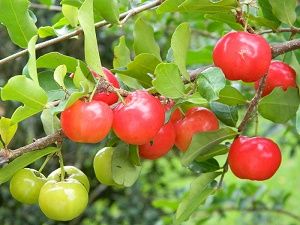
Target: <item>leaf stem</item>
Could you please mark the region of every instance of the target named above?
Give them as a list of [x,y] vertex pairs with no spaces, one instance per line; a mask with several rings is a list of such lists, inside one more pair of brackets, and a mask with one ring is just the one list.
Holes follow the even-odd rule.
[[41,173],[48,162],[53,156],[55,154],[53,153],[48,155],[43,163],[38,171]]

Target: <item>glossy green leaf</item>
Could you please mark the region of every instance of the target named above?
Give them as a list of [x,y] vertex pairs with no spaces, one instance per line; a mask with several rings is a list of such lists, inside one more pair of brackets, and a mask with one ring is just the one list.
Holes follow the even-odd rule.
[[175,64],[177,65],[181,73],[185,78],[186,80],[190,80],[190,76],[186,68],[186,62],[187,54],[190,43],[191,36],[191,32],[188,23],[181,23],[176,29],[171,39],[171,48],[173,52],[173,56]]
[[197,79],[198,90],[201,95],[209,101],[213,101],[218,99],[220,90],[224,88],[226,83],[226,81],[225,77],[223,73],[220,68],[215,67],[211,67],[201,72]]
[[298,89],[294,88],[290,88],[289,87],[287,91],[285,91],[284,92],[282,88],[275,88],[270,94],[261,99],[258,106],[258,110],[261,115],[262,116],[267,119],[270,120],[275,123],[285,123],[296,115],[300,102],[300,98],[299,96]]
[[218,144],[220,145],[216,145],[213,147],[207,152],[200,153],[196,159],[194,160],[200,162],[205,161],[216,156],[221,155],[228,153],[229,148],[226,145],[222,144]]
[[183,11],[197,11],[205,13],[216,13],[220,12],[229,11],[237,7],[237,1],[235,0],[221,0],[217,1],[205,0],[198,1],[200,0],[185,0],[179,7],[180,10]]
[[247,103],[247,99],[236,89],[233,87],[229,85],[227,85],[222,89],[220,90],[219,95],[219,99],[218,101],[224,104],[230,105],[233,106],[238,105],[242,105]]
[[27,47],[28,43],[33,36],[37,34],[37,28],[34,23],[30,15],[28,10],[30,2],[27,0],[0,0],[0,7],[1,11],[0,16],[0,23],[4,24],[8,31],[10,37],[13,42],[19,46],[25,48]]
[[45,26],[43,27],[39,27],[38,32],[38,34],[40,38],[44,38],[53,36],[57,36],[57,34],[54,28],[50,26]]
[[135,54],[138,55],[142,53],[147,53],[151,54],[155,56],[159,59],[161,59],[160,54],[160,49],[154,38],[154,32],[152,26],[150,25],[140,18],[135,22],[133,34],[134,36],[134,42],[133,46],[135,51]]
[[293,26],[293,25],[296,20],[296,14],[295,10],[297,5],[297,0],[290,0],[286,1],[278,0],[272,0],[268,2],[270,3],[272,7],[272,11],[275,16],[282,22],[287,24],[291,26]]
[[164,1],[163,1],[161,5],[157,8],[156,12],[160,14],[167,12],[175,12],[179,10],[178,7],[178,6],[182,4],[185,0],[166,0]]
[[156,68],[154,73],[156,78],[152,81],[153,85],[158,92],[166,97],[171,98],[179,98],[185,95],[184,91],[185,92],[184,84],[180,75],[179,72],[177,65],[168,63],[160,63]]
[[228,25],[233,29],[238,31],[242,31],[243,30],[243,26],[240,24],[236,22],[236,17],[234,13],[235,12],[229,11],[225,12],[221,12],[212,14],[206,14],[204,17],[204,18],[209,19],[223,23],[227,24]]
[[215,171],[220,169],[220,166],[217,160],[213,158],[210,158],[210,159],[199,161],[193,161],[190,165],[189,163],[188,169],[192,171],[194,173],[199,174],[211,172]]
[[0,122],[0,134],[1,138],[5,145],[6,146],[8,146],[10,142],[14,136],[17,130],[18,126],[18,124],[17,123],[13,123],[10,118],[1,117]]
[[215,146],[219,144],[225,140],[234,138],[238,133],[235,131],[229,128],[221,128],[218,130],[214,131],[204,132],[198,133],[193,135],[192,141],[188,149],[187,150],[183,155],[182,160],[181,160],[183,165],[187,166],[195,159],[200,155],[206,154],[212,150]]
[[[114,48],[114,55],[113,64],[114,68],[118,68],[125,67],[131,62],[130,55],[130,51],[126,44],[125,37],[123,36],[121,36],[119,40],[119,44]],[[129,87],[135,89],[142,89],[142,87],[136,79],[122,74],[120,73],[117,74],[117,75],[121,80],[125,84]]]
[[236,106],[231,106],[218,102],[211,102],[210,106],[212,111],[214,112],[218,119],[228,126],[235,127],[238,120],[238,107]]
[[212,182],[215,178],[221,174],[221,173],[216,172],[212,172],[210,173],[206,173],[202,174],[194,180],[191,184],[190,190],[189,191],[180,203],[176,212],[175,222],[174,224],[178,225],[182,224],[182,222],[186,221],[199,206],[205,201],[208,196],[213,194],[216,190],[212,184]]
[[139,153],[139,149],[138,145],[129,145],[129,153],[130,157],[129,155],[132,164],[136,166],[141,166],[141,163]]
[[78,9],[77,7],[65,4],[63,4],[62,7],[62,12],[65,17],[69,23],[72,27],[76,27],[78,24]]
[[195,94],[190,95],[187,97],[183,99],[182,98],[183,102],[188,102],[199,105],[207,106],[208,102],[205,98],[204,98],[197,92],[193,93]]
[[46,109],[42,111],[41,115],[41,119],[43,126],[44,130],[47,136],[48,135],[53,134],[60,129],[60,121],[54,113],[53,115],[50,109]]
[[18,101],[23,103],[24,105],[16,109],[11,118],[13,122],[17,123],[43,110],[43,109],[47,102],[47,96],[44,90],[33,81],[30,79],[22,75],[18,75],[20,76],[15,76],[9,79],[8,83],[1,89],[1,96],[2,100],[13,100]]
[[121,69],[117,69],[111,70],[114,72],[121,73],[121,74],[129,76],[136,79],[137,80],[144,86],[142,87],[148,88],[152,86],[152,78],[147,74],[154,74],[155,68],[160,62],[159,58],[158,60],[154,55],[147,53],[142,53],[134,58],[134,60],[127,65],[127,68]]
[[85,0],[79,10],[79,16],[78,16],[80,24],[84,32],[84,44],[85,60],[89,68],[94,71],[104,76],[102,69],[99,53],[98,45],[97,40],[96,33],[94,25],[93,4],[93,0]]
[[258,5],[259,5],[261,10],[264,17],[265,18],[270,20],[271,21],[272,21],[277,24],[277,28],[280,24],[280,22],[273,13],[272,10],[272,8],[270,4],[269,0],[258,0]]
[[129,187],[133,185],[139,177],[141,169],[141,166],[136,166],[131,162],[130,157],[128,145],[127,145],[123,143],[117,146],[116,149],[113,154],[112,159],[112,172],[113,180],[118,184],[127,187]]
[[57,67],[54,72],[54,80],[64,89],[66,89],[64,82],[64,79],[66,75],[67,71],[67,69],[65,65],[61,65]]
[[100,14],[106,21],[112,24],[118,24],[119,22],[119,8],[117,0],[94,0],[94,9],[96,14]]
[[59,151],[59,149],[54,147],[47,147],[47,148],[26,153],[20,156],[2,168],[0,170],[0,184],[7,182],[17,171],[27,166],[37,160],[49,154]]
[[27,65],[28,67],[28,71],[30,76],[34,82],[38,85],[39,85],[38,77],[37,73],[36,58],[35,45],[38,38],[38,36],[33,36],[35,37],[32,37],[28,44],[29,58],[28,64]]
[[81,90],[79,91],[73,92],[70,96],[66,102],[66,104],[65,104],[63,109],[62,109],[63,111],[66,107],[67,108],[77,101],[79,99],[83,97],[88,95],[89,91],[89,84],[86,82],[82,81],[80,84],[81,86]]

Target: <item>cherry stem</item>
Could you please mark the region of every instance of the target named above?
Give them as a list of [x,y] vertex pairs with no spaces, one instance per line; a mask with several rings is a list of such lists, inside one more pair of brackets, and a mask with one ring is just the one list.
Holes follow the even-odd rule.
[[63,181],[65,177],[65,173],[64,166],[63,158],[61,150],[57,153],[57,154],[59,158],[59,162],[61,170],[61,181]]
[[89,102],[91,102],[97,90],[97,88],[100,82],[100,78],[99,80],[98,78],[95,86],[89,98]]
[[41,173],[48,162],[53,156],[55,154],[53,153],[48,155],[43,163],[38,171]]
[[259,121],[258,117],[258,113],[256,113],[255,118],[255,136],[259,135],[258,134]]
[[125,101],[123,97],[120,93],[118,89],[116,88],[114,88],[115,93],[116,93],[123,104],[125,104]]
[[221,189],[223,184],[223,182],[225,175],[228,171],[228,157],[227,157],[225,162],[223,166],[223,170],[221,176],[220,181],[219,181],[217,189]]

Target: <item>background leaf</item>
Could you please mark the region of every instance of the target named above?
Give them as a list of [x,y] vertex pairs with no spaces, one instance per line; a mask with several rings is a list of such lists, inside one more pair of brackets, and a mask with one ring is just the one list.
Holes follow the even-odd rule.
[[6,146],[8,146],[11,140],[14,136],[17,130],[18,126],[18,124],[17,123],[13,123],[10,118],[1,117],[0,122],[0,135],[2,140]]
[[53,134],[60,129],[60,121],[57,117],[56,115],[51,112],[51,109],[46,109],[42,111],[41,115],[41,119],[43,126],[44,130],[47,136],[48,135]]
[[221,121],[226,125],[233,127],[235,127],[238,120],[238,108],[235,106],[229,106],[225,104],[218,102],[211,102],[210,107],[211,105],[211,110],[213,111],[220,121]]
[[118,2],[115,0],[94,0],[94,8],[95,14],[99,14],[98,13],[107,21],[112,24],[119,23],[119,11]]
[[241,91],[239,91],[233,87],[229,85],[227,85],[222,89],[221,89],[219,93],[219,97],[218,101],[224,104],[230,105],[233,106],[238,105],[242,105],[247,103],[247,99],[239,92]]
[[38,38],[38,36],[33,36],[35,37],[32,37],[28,44],[29,57],[28,66],[28,71],[30,76],[34,82],[38,85],[39,85],[38,77],[37,73],[36,58],[35,45]]
[[295,9],[298,1],[294,0],[283,1],[279,0],[270,0],[269,3],[270,3],[272,7],[272,11],[277,18],[282,22],[287,24],[291,26],[293,26],[293,25],[296,20],[296,14]]

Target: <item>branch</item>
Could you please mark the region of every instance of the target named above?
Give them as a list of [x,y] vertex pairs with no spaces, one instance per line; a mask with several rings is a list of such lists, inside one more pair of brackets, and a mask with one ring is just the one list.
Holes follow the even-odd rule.
[[300,48],[300,39],[296,39],[294,40],[293,40],[278,44],[274,44],[271,46],[272,50],[272,57],[274,58],[278,56],[287,52],[295,50]]
[[276,33],[290,32],[293,33],[300,33],[300,28],[292,27],[290,28],[281,28],[273,30],[272,29],[266,30],[264,30],[258,33],[258,34],[262,35],[260,34]]
[[[121,14],[119,18],[120,21],[125,18],[127,17],[131,17],[146,10],[151,9],[160,5],[163,1],[161,0],[155,0],[127,11],[127,12]],[[35,48],[37,50],[50,46],[55,44],[69,39],[82,33],[83,33],[82,27],[77,30],[69,33],[49,40],[41,43],[37,44]],[[28,53],[28,49],[25,49],[21,51],[0,60],[0,65],[13,60]],[[111,24],[104,20],[97,23],[95,23],[95,28],[99,28]]]
[[38,9],[44,9],[48,10],[55,11],[59,12],[63,10],[62,9],[60,6],[52,5],[48,7],[49,6],[33,3],[31,3],[30,6],[31,8]]
[[248,24],[247,25],[247,21],[244,18],[244,16],[242,10],[236,10],[236,22],[242,25],[245,29],[246,30],[250,33],[254,34],[255,32],[253,28]]
[[0,165],[2,165],[12,160],[25,153],[37,150],[42,149],[48,146],[57,142],[61,141],[64,136],[63,132],[60,130],[55,133],[42,138],[36,140],[32,143],[19,148],[14,150],[6,149],[2,149],[0,152]]

